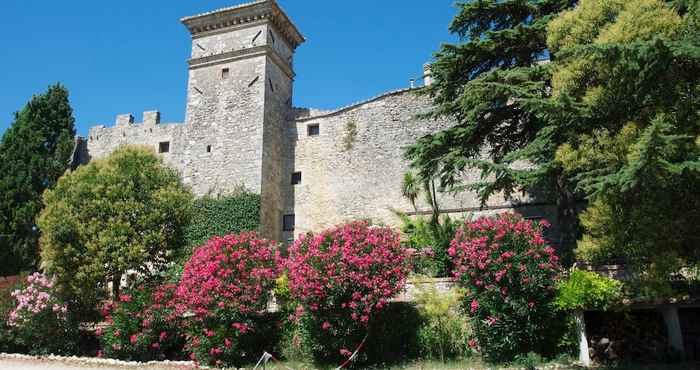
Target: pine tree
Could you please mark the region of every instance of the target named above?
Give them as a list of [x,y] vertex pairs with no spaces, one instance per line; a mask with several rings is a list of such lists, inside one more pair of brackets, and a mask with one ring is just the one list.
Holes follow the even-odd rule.
[[35,220],[42,207],[41,197],[45,190],[52,187],[68,167],[74,145],[75,127],[67,90],[60,85],[50,86],[46,93],[36,96],[19,112],[15,114],[15,121],[4,134],[0,143],[0,246],[3,259],[0,269],[0,274],[12,274],[37,266],[39,232]]
[[[436,82],[424,91],[434,99],[436,107],[430,116],[448,116],[457,121],[457,125],[433,135],[426,136],[408,149],[406,155],[423,178],[439,178],[442,186],[457,190],[476,191],[483,204],[495,193],[502,192],[507,198],[521,191],[536,192],[559,205],[559,222],[562,226],[562,244],[571,244],[576,228],[575,208],[576,200],[570,186],[559,167],[551,161],[561,140],[547,125],[552,118],[567,119],[559,116],[572,109],[563,110],[557,105],[570,103],[566,101],[552,103],[546,100],[550,93],[550,66],[540,61],[547,58],[546,30],[548,22],[561,11],[572,7],[577,2],[572,0],[480,0],[459,4],[460,10],[450,26],[450,31],[461,37],[462,43],[444,45],[437,54],[431,69]],[[483,182],[465,185],[461,183],[463,172],[469,169],[481,169]],[[521,160],[525,160],[537,166],[528,171],[517,170],[513,164]]]

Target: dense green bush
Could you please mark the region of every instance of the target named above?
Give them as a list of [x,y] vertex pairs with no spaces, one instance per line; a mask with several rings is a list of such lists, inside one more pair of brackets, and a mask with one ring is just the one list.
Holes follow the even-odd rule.
[[592,272],[577,270],[573,270],[568,279],[561,281],[557,284],[557,296],[554,303],[557,308],[564,311],[583,310],[607,310],[614,304],[619,302],[622,297],[622,290],[623,284],[619,281],[604,277]]
[[404,236],[402,243],[405,247],[415,249],[418,253],[417,258],[414,259],[414,272],[435,277],[445,277],[451,274],[453,265],[452,261],[447,251],[453,238],[459,223],[446,215],[441,220],[434,217],[430,219],[419,216],[412,218],[404,214],[398,214],[402,221],[401,231]]
[[208,196],[195,200],[193,207],[191,220],[185,232],[186,243],[191,247],[200,246],[213,237],[239,233],[247,231],[257,231],[260,224],[260,195],[246,192],[241,192],[235,195],[216,197]]
[[112,283],[113,298],[119,296],[120,282],[127,271],[138,272],[143,278],[158,277],[169,268],[176,255],[182,249],[184,228],[188,221],[193,194],[184,186],[176,171],[164,165],[162,158],[146,147],[126,146],[118,149],[106,158],[94,161],[60,178],[56,187],[44,194],[45,207],[38,221],[41,230],[41,260],[46,272],[56,277],[58,291],[73,307],[94,308],[102,297],[109,283]]
[[16,341],[7,323],[9,312],[15,307],[15,303],[11,293],[11,292],[19,287],[6,287],[4,288],[0,288],[0,353],[10,353],[15,352],[19,349],[16,343]]

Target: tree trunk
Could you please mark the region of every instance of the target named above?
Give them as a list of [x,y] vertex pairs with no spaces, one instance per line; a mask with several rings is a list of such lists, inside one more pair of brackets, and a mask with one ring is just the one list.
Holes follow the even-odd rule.
[[112,298],[114,301],[118,301],[119,299],[120,294],[121,274],[119,273],[115,273],[112,279]]

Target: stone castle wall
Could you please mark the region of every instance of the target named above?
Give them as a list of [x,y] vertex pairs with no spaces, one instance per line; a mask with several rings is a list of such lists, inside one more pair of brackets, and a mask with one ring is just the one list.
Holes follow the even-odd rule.
[[[354,219],[369,219],[378,223],[397,225],[399,220],[394,211],[411,212],[414,208],[401,194],[402,177],[409,169],[404,153],[406,147],[425,135],[439,131],[454,124],[448,120],[433,121],[417,118],[431,109],[431,100],[409,89],[389,93],[359,104],[333,111],[292,108],[294,51],[305,39],[273,0],[265,0],[182,19],[192,34],[192,54],[189,62],[189,76],[185,124],[161,124],[158,112],[146,112],[142,123],[135,123],[132,115],[120,115],[114,127],[97,126],[90,129],[86,150],[76,150],[82,163],[106,156],[122,144],[148,145],[158,152],[162,143],[168,143],[168,153],[162,153],[165,162],[177,170],[196,195],[225,194],[241,186],[262,196],[262,233],[268,237],[286,240],[308,231],[317,230]],[[514,208],[513,204],[500,197],[491,198],[485,210],[473,194],[463,193],[456,197],[445,194],[440,196],[440,206],[448,212],[461,214],[495,212]],[[552,209],[535,205],[518,209],[527,215],[552,219]],[[295,216],[295,230],[282,232],[284,215]],[[464,175],[467,182],[479,180],[478,171]],[[430,209],[421,197],[418,203],[419,214]],[[292,185],[292,175],[301,171],[301,184]],[[309,136],[309,126],[318,126],[319,136]],[[525,197],[519,201],[532,202]]]
[[[428,112],[432,106],[429,97],[419,95],[414,88],[390,93],[357,105],[330,112],[298,110],[298,117],[291,128],[287,141],[293,154],[287,167],[289,172],[298,171],[302,173],[302,183],[294,186],[287,186],[285,212],[296,214],[296,228],[293,235],[288,232],[285,237],[290,238],[299,234],[332,226],[351,220],[370,219],[374,222],[397,226],[401,223],[395,212],[414,213],[414,207],[402,195],[401,187],[404,175],[409,169],[409,163],[404,157],[405,149],[419,138],[452,126],[454,122],[447,120],[430,120],[418,118],[420,114]],[[447,193],[438,195],[440,208],[459,217],[499,212],[515,208],[530,217],[552,217],[553,209],[539,205],[529,206],[520,204],[536,204],[526,196],[514,201],[507,201],[501,196],[494,196],[483,209],[475,194],[466,192],[455,196]],[[428,213],[430,206],[420,197],[417,202],[418,213]],[[478,170],[465,174],[465,181],[476,181],[480,179]],[[320,136],[308,136],[309,125],[319,125]]]

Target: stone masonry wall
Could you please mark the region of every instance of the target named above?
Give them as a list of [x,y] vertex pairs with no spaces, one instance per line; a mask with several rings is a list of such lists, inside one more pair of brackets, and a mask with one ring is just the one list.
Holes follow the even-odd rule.
[[[315,116],[307,110],[297,110],[300,115],[289,135],[288,141],[293,155],[286,167],[289,172],[302,171],[302,183],[295,186],[287,186],[285,212],[296,216],[296,226],[294,234],[286,233],[285,237],[290,238],[299,234],[324,228],[354,219],[370,219],[374,222],[397,226],[401,222],[393,211],[412,212],[414,207],[402,196],[401,185],[404,175],[409,169],[408,162],[403,156],[406,147],[421,137],[448,127],[454,123],[447,121],[428,121],[415,117],[430,110],[431,104],[429,97],[417,95],[413,89],[386,94],[373,100],[334,112],[319,112]],[[499,196],[491,198],[486,209],[480,210],[481,204],[473,193],[463,193],[456,197],[449,194],[439,194],[441,208],[463,216],[502,212],[513,208],[514,204]],[[520,207],[518,211],[530,217],[545,217],[550,219],[554,216],[551,207],[536,206],[532,207]],[[319,125],[320,136],[307,136],[308,125]],[[418,201],[418,210],[427,212],[430,208],[421,197]],[[479,179],[478,171],[464,175],[467,181],[475,181]]]

